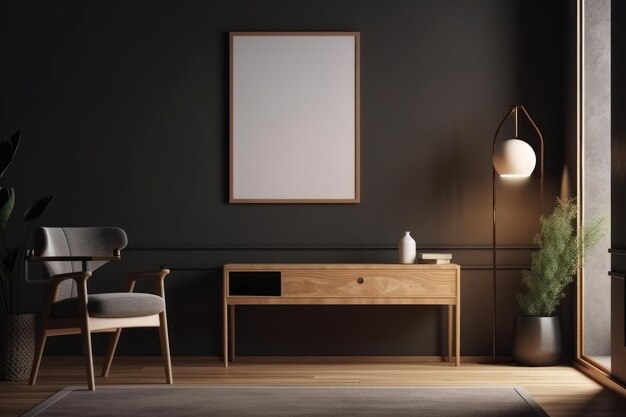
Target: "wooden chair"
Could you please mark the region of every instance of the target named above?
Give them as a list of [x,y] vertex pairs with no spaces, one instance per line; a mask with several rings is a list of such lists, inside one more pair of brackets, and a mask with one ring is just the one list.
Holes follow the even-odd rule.
[[[48,292],[42,319],[42,327],[38,333],[34,360],[29,383],[35,385],[47,337],[60,335],[81,334],[89,390],[95,390],[95,385],[91,341],[91,332],[112,332],[110,338],[102,371],[103,378],[108,375],[122,329],[134,327],[158,327],[167,385],[173,383],[169,348],[164,287],[164,280],[170,271],[164,268],[159,271],[131,274],[128,284],[128,292],[97,294],[88,294],[87,283],[95,270],[109,261],[120,260],[120,252],[127,244],[127,236],[123,229],[111,227],[57,228],[40,227],[35,234],[36,249],[27,255],[27,266],[29,261],[42,261],[49,276],[47,280],[30,280],[27,272],[27,282],[47,282]],[[155,284],[157,295],[133,292],[137,280],[150,280]]]

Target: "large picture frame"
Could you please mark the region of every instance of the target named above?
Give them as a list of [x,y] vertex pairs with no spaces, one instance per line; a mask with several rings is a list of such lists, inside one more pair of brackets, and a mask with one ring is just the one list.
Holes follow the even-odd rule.
[[230,203],[360,203],[360,34],[356,32],[230,32],[230,176],[229,199]]

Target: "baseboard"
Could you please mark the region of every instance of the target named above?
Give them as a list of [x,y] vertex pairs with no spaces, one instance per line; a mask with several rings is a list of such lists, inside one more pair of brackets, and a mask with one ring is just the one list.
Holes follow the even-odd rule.
[[[378,355],[368,355],[364,356],[236,356],[235,363],[330,363],[435,363],[448,362],[447,357],[441,356],[436,356],[392,355],[388,356]],[[492,356],[461,356],[461,363],[505,363],[513,361],[511,357],[499,357],[494,360]]]
[[598,368],[587,362],[576,359],[572,363],[575,369],[576,369],[595,381],[606,388],[626,397],[626,387],[615,380],[607,373],[602,369]]
[[[251,356],[236,356],[236,363],[332,363],[435,363],[448,362],[447,357],[443,356],[423,355],[425,356],[411,355],[376,355],[352,356],[350,355],[342,356]],[[496,357],[495,359],[490,356],[461,356],[461,363],[503,364],[506,363],[512,363],[512,357],[508,356]],[[182,355],[180,356],[171,356],[174,362],[183,362],[188,361],[193,362],[202,361],[219,363],[223,361],[222,356],[208,356]],[[158,358],[160,359],[160,355],[142,356],[116,356],[115,361]],[[71,359],[78,359],[82,360],[82,356],[55,356],[45,356],[45,360],[60,361]],[[104,360],[104,356],[94,356],[94,362],[99,363]]]

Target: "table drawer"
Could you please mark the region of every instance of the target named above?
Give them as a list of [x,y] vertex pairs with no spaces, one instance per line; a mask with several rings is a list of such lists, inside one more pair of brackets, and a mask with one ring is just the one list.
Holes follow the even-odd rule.
[[281,279],[282,295],[288,297],[358,297],[456,297],[457,290],[456,270],[419,271],[413,270],[284,270]]

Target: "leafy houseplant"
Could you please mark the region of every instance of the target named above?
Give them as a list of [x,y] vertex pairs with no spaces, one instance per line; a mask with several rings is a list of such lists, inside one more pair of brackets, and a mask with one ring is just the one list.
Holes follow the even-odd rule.
[[577,270],[583,263],[584,249],[596,244],[604,232],[605,219],[595,219],[577,231],[575,223],[577,209],[573,199],[567,200],[557,199],[557,205],[550,216],[541,218],[541,230],[534,240],[539,246],[539,250],[532,254],[530,270],[522,270],[522,282],[526,288],[524,292],[516,295],[523,316],[517,318],[514,337],[514,357],[518,363],[533,366],[541,366],[555,364],[560,358],[561,349],[560,330],[558,319],[554,314],[561,301],[565,296],[565,289],[572,282]]
[[[21,245],[10,245],[6,237],[6,229],[12,214],[16,199],[14,188],[0,186],[0,380],[17,380],[26,379],[34,354],[34,314],[20,314],[19,301],[19,280],[25,245],[34,221],[47,209],[52,199],[51,195],[38,200],[25,212],[23,220],[29,225]],[[16,131],[10,138],[0,143],[0,179],[10,164],[18,148],[20,140],[20,132]]]

